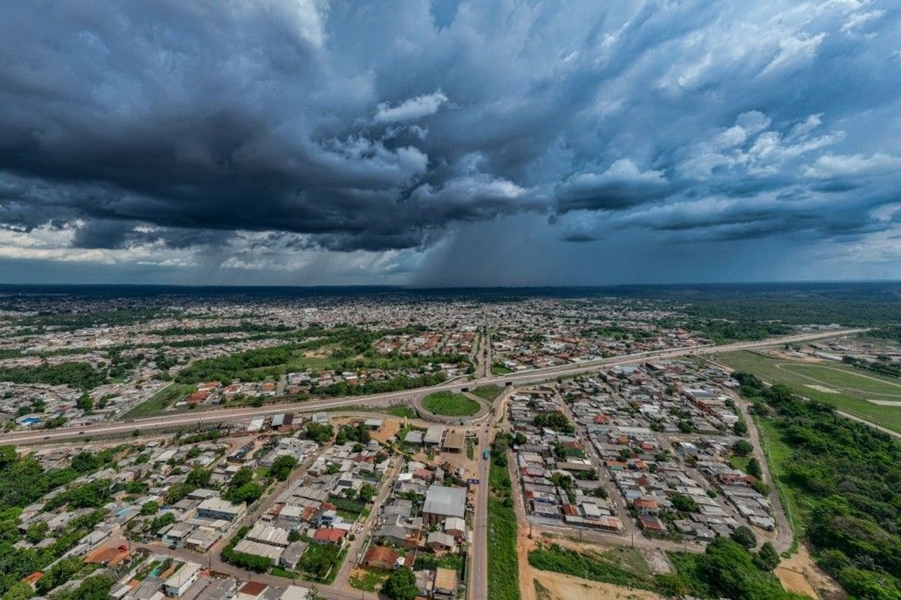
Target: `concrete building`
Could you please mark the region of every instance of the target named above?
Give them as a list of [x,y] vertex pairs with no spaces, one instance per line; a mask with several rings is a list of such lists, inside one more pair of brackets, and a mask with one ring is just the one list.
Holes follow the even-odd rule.
[[437,445],[441,444],[445,429],[444,426],[438,425],[433,425],[428,427],[423,439],[423,443],[427,445]]
[[215,519],[220,519],[233,521],[242,516],[246,511],[246,503],[235,505],[228,501],[218,497],[213,497],[205,500],[198,505],[198,516],[202,518]]
[[466,507],[466,488],[448,487],[440,485],[432,485],[428,488],[422,511],[423,519],[428,525],[439,524],[448,517],[464,518]]
[[178,598],[186,592],[197,580],[201,565],[193,562],[187,562],[178,571],[165,581],[163,586],[164,592],[168,597]]

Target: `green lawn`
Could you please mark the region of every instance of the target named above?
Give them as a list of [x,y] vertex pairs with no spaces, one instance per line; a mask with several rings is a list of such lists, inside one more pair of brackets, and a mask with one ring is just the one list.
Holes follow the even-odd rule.
[[188,395],[194,391],[195,386],[191,384],[182,384],[172,383],[155,394],[150,398],[132,409],[121,418],[124,419],[132,419],[153,416],[160,413],[165,409],[184,399]]
[[470,416],[476,414],[480,408],[480,404],[476,401],[464,395],[446,391],[431,394],[425,397],[423,401],[423,407],[434,414],[453,417],[458,416]]
[[503,391],[502,387],[495,385],[487,385],[475,389],[471,392],[475,395],[485,400],[490,403],[494,401]]
[[[843,411],[884,427],[901,432],[901,380],[893,380],[835,362],[805,363],[770,357],[750,351],[717,354],[717,360],[737,370],[754,374],[768,383],[780,383],[788,386],[796,393],[811,399],[829,404]],[[899,401],[897,406],[878,405],[866,400]],[[809,386],[828,388],[830,392]]]

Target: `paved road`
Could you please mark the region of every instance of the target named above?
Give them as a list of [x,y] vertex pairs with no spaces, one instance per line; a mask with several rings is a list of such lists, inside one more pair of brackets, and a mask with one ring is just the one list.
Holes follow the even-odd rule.
[[327,408],[386,402],[409,401],[416,394],[445,390],[458,390],[464,385],[475,386],[494,384],[509,385],[534,383],[560,376],[574,375],[595,370],[601,367],[639,362],[652,358],[666,359],[689,355],[700,355],[816,340],[858,333],[865,329],[849,329],[773,338],[758,342],[744,342],[727,345],[645,352],[505,375],[477,378],[469,382],[450,382],[431,387],[365,396],[309,402],[279,404],[258,408],[224,409],[138,419],[119,424],[102,424],[79,428],[65,428],[49,431],[28,431],[3,434],[2,442],[17,444],[31,444],[76,438],[80,435],[104,435],[127,434],[137,429],[143,432],[158,429],[185,427],[204,424],[233,422],[287,411],[302,412],[322,410]]
[[379,512],[378,508],[382,506],[391,489],[395,479],[400,471],[402,460],[397,457],[391,459],[393,463],[384,480],[372,505],[373,509],[362,524],[362,532],[357,534],[350,546],[348,552],[334,581],[333,587],[340,588],[346,588],[349,583],[349,577],[352,570],[363,557],[360,554],[365,540],[370,533],[370,529],[378,517]]

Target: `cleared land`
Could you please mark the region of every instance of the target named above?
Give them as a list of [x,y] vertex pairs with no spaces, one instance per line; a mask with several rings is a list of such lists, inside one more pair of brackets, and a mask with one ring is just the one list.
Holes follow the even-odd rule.
[[136,406],[122,417],[124,419],[131,419],[152,416],[158,414],[167,408],[182,400],[195,389],[195,385],[173,383],[159,391],[150,398]]
[[751,351],[717,354],[717,360],[737,370],[754,374],[769,383],[781,383],[791,388],[797,394],[832,405],[841,410],[865,420],[901,433],[901,381],[879,376],[839,363],[807,363],[776,358]]
[[478,402],[462,394],[444,391],[428,395],[423,400],[423,407],[427,410],[438,415],[455,417],[458,416],[470,416],[475,414],[479,411],[480,407]]

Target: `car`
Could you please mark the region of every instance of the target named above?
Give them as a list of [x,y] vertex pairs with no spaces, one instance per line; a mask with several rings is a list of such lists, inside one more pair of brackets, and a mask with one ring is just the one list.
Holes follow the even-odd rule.
[[84,435],[85,433],[84,431],[80,431],[79,430],[78,435]]
[[118,550],[121,552],[127,551],[128,549],[126,545],[120,545],[119,547],[118,545]]
[[50,436],[44,436],[43,439],[45,440],[50,439]]

